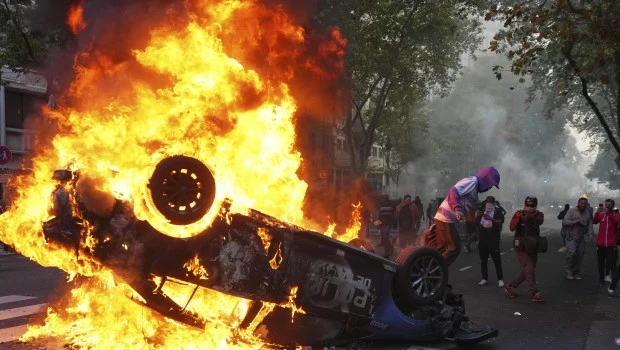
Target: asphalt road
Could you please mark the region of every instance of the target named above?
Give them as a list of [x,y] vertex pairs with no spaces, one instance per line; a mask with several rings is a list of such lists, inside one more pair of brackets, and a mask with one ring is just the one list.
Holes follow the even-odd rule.
[[[481,280],[480,263],[477,248],[470,254],[462,254],[450,267],[450,281],[455,291],[464,295],[467,314],[474,321],[491,325],[499,330],[499,336],[476,345],[474,349],[561,349],[565,350],[580,349],[620,349],[615,343],[615,339],[620,337],[620,298],[617,293],[614,297],[608,296],[607,288],[598,287],[598,276],[596,260],[596,249],[593,242],[588,243],[584,260],[582,280],[566,280],[564,274],[565,253],[556,252],[561,245],[559,228],[543,228],[542,234],[549,237],[549,252],[539,255],[536,275],[539,288],[549,300],[545,304],[531,302],[525,282],[517,290],[520,296],[512,300],[505,296],[502,288],[497,288],[497,280],[493,263],[489,259],[489,285],[480,287],[477,283]],[[511,234],[505,232],[502,236],[502,261],[504,273],[504,282],[508,283],[518,272],[518,261],[514,252],[510,250]],[[368,344],[363,348],[374,349],[451,349],[456,347],[449,342],[422,344]]]
[[[587,248],[584,266],[584,280],[565,280],[563,272],[565,254],[556,252],[561,244],[557,228],[545,228],[542,232],[550,237],[549,253],[541,254],[536,272],[540,290],[547,296],[548,302],[544,304],[534,303],[529,299],[526,284],[517,289],[521,296],[515,299],[509,299],[504,296],[502,288],[498,288],[493,263],[489,262],[490,285],[482,287],[477,284],[481,278],[479,257],[476,250],[469,254],[462,254],[450,268],[450,281],[455,291],[464,295],[468,315],[474,321],[491,325],[499,330],[499,336],[472,347],[476,349],[607,349],[620,348],[613,343],[620,335],[620,296],[609,297],[605,288],[598,287],[597,280],[595,248],[591,242]],[[40,321],[51,292],[64,283],[64,274],[55,268],[44,268],[16,254],[0,254],[0,314],[0,349],[55,349],[55,347],[41,342],[26,344],[15,342],[15,337],[25,330],[26,324]],[[384,343],[362,344],[361,349],[454,349],[454,345],[450,341],[419,344],[400,344]],[[502,246],[502,259],[506,284],[518,272],[518,265],[515,254],[510,249],[510,234],[505,234]]]

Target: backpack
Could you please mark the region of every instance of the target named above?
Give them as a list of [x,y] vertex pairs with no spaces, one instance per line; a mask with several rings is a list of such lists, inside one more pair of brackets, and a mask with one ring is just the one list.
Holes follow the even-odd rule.
[[401,207],[398,217],[398,223],[401,229],[409,229],[413,228],[413,218],[410,207],[413,204],[408,204],[408,205]]

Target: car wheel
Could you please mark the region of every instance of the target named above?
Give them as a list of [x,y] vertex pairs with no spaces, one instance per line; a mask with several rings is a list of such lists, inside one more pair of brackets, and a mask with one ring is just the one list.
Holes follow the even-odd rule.
[[411,309],[418,306],[434,302],[443,298],[448,284],[448,265],[440,254],[433,249],[424,247],[411,246],[403,250],[397,257],[396,262],[399,266],[395,276],[394,293],[400,303],[407,308]]
[[372,253],[375,253],[375,250],[372,244],[368,241],[364,240],[360,238],[356,238],[349,241],[348,244],[354,246]]
[[195,158],[178,155],[163,159],[156,167],[149,181],[148,187],[150,191],[152,202],[157,210],[174,225],[188,225],[201,219],[209,210],[214,201],[215,195],[215,179],[205,164]]

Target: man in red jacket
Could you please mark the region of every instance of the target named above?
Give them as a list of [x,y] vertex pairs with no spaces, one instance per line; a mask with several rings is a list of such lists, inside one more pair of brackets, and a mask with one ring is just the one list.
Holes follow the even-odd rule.
[[527,281],[531,295],[531,300],[535,302],[545,302],[546,299],[536,286],[535,269],[537,262],[537,248],[535,244],[531,244],[531,239],[540,236],[540,227],[544,221],[544,214],[537,210],[537,198],[533,196],[529,196],[525,198],[524,209],[516,211],[513,216],[510,223],[510,230],[515,231],[513,247],[522,269],[504,289],[506,295],[511,298],[518,296],[514,291],[522,282]]
[[599,207],[592,220],[593,224],[600,224],[598,234],[596,241],[597,249],[599,280],[599,285],[605,285],[605,282],[611,283],[611,277],[615,270],[616,263],[618,259],[618,252],[616,238],[616,228],[620,221],[620,213],[616,213],[612,212],[615,204],[614,200],[610,199],[606,199],[604,205],[599,203]]

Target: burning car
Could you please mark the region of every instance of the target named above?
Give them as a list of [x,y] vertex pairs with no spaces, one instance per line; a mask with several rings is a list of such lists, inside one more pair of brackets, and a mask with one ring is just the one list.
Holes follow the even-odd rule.
[[208,167],[195,158],[177,154],[158,162],[147,185],[149,206],[176,226],[190,225],[211,214],[214,220],[198,234],[185,238],[175,238],[155,228],[148,220],[138,219],[127,201],[112,200],[106,210],[101,210],[99,199],[95,206],[86,196],[91,189],[86,179],[76,172],[64,171],[55,173],[55,178],[65,185],[57,188],[60,199],[65,195],[73,198],[72,216],[58,215],[43,224],[43,231],[47,241],[93,259],[110,269],[140,295],[139,302],[169,318],[194,327],[205,328],[206,320],[163,292],[167,283],[183,283],[200,288],[205,288],[252,301],[237,328],[238,333],[249,332],[272,344],[289,345],[335,345],[384,339],[406,341],[449,339],[459,344],[471,344],[496,336],[498,330],[471,322],[466,315],[462,296],[455,294],[448,283],[448,268],[440,254],[430,248],[413,247],[403,250],[394,263],[374,254],[367,242],[357,238],[347,244],[322,234],[293,225],[255,210],[244,214],[231,211],[231,201],[214,204],[216,182]]

